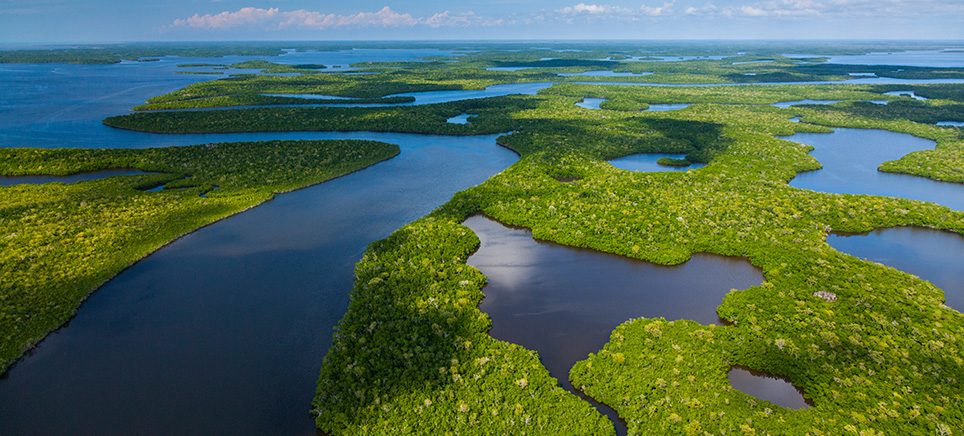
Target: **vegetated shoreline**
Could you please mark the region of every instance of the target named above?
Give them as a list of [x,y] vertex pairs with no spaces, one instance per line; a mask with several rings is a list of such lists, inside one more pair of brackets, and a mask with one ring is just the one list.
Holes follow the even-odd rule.
[[[219,217],[209,222],[177,235],[173,238],[154,246],[135,259],[130,261],[122,268],[112,273],[102,281],[89,289],[78,301],[66,319],[60,324],[45,331],[35,339],[21,346],[21,353],[13,359],[0,363],[0,377],[8,373],[19,362],[26,357],[51,334],[67,326],[72,319],[76,316],[79,310],[91,295],[121,274],[149,256],[187,236],[226,219],[253,209],[273,200],[277,196],[313,187],[329,181],[344,177],[371,167],[377,164],[397,157],[400,153],[400,148],[394,144],[394,153],[388,157],[365,165],[350,171],[310,184],[280,191],[273,191],[269,197],[255,204],[250,205],[241,209]],[[201,194],[212,191],[214,189],[206,189]],[[187,188],[201,188],[201,185]],[[130,168],[146,171],[140,168]]]
[[[419,397],[411,398],[408,394],[401,396],[391,393],[393,388],[384,385],[386,379],[394,379],[393,370],[382,367],[375,362],[393,359],[386,354],[392,354],[392,351],[377,352],[378,358],[368,358],[374,351],[367,344],[374,338],[376,346],[378,335],[372,336],[364,331],[370,319],[372,326],[380,325],[379,316],[355,312],[361,307],[367,307],[366,311],[379,311],[376,301],[380,300],[369,287],[374,286],[381,287],[384,280],[397,280],[393,277],[398,274],[400,280],[411,275],[407,280],[418,280],[421,275],[406,272],[393,265],[400,265],[405,262],[416,265],[423,256],[414,253],[404,254],[409,252],[400,246],[397,250],[392,246],[401,241],[407,241],[402,244],[414,244],[411,239],[418,228],[427,227],[436,228],[440,227],[451,228],[454,232],[461,228],[458,223],[467,215],[481,211],[503,223],[511,225],[520,225],[532,229],[535,238],[546,239],[567,245],[595,248],[618,254],[628,254],[623,248],[613,251],[594,245],[601,242],[591,243],[592,239],[572,238],[574,230],[558,235],[546,232],[555,232],[554,224],[540,223],[544,217],[557,213],[575,213],[577,218],[582,212],[570,208],[566,209],[546,206],[567,197],[552,197],[550,193],[561,188],[563,193],[569,191],[585,191],[598,184],[600,178],[607,179],[612,170],[603,171],[603,164],[588,163],[576,164],[581,161],[577,158],[567,164],[557,158],[550,158],[548,152],[544,155],[537,152],[533,155],[531,148],[523,155],[523,159],[505,171],[479,186],[456,194],[450,202],[437,209],[430,214],[400,229],[387,239],[371,244],[364,258],[358,265],[359,274],[352,295],[353,306],[343,320],[335,337],[335,343],[325,360],[319,385],[319,395],[316,399],[315,411],[318,415],[318,426],[324,430],[337,434],[354,434],[375,429],[400,429],[392,426],[392,422],[410,421],[418,416],[407,412],[405,405],[419,404]],[[825,244],[826,232],[833,229],[859,228],[866,227],[874,228],[883,225],[889,225],[912,222],[916,225],[933,225],[943,228],[960,228],[961,223],[954,224],[955,220],[946,221],[952,216],[959,217],[959,213],[947,214],[942,207],[927,203],[881,197],[850,195],[822,194],[792,188],[786,185],[787,181],[793,178],[795,174],[814,168],[819,164],[806,154],[808,147],[786,141],[780,141],[773,138],[766,140],[755,135],[764,134],[768,135],[781,134],[785,129],[796,130],[814,130],[817,126],[809,127],[791,124],[786,118],[788,111],[779,109],[744,107],[725,110],[735,114],[726,114],[711,106],[701,106],[687,112],[687,119],[700,119],[701,114],[725,115],[731,117],[740,117],[740,121],[732,128],[736,129],[745,123],[745,127],[763,131],[741,140],[758,142],[762,149],[755,151],[760,154],[783,150],[783,155],[777,152],[776,157],[780,166],[776,173],[763,177],[763,187],[768,191],[772,189],[767,186],[772,184],[775,189],[773,194],[778,196],[775,200],[788,196],[802,202],[824,202],[838,205],[843,208],[852,207],[864,208],[871,204],[875,208],[874,217],[863,223],[849,223],[841,217],[830,219],[827,215],[817,221],[831,222],[817,232],[810,229],[809,234],[819,236],[824,243],[813,249],[820,251],[826,250]],[[751,263],[763,269],[767,280],[763,285],[728,295],[718,310],[720,316],[733,322],[731,326],[701,326],[695,323],[680,321],[669,323],[658,320],[633,320],[642,323],[662,323],[678,330],[683,328],[693,337],[713,336],[724,337],[738,337],[753,329],[755,316],[750,318],[737,309],[743,303],[737,302],[769,292],[776,282],[781,295],[787,291],[786,279],[775,272],[774,263],[780,260],[768,259],[761,265],[756,265],[761,256],[768,257],[774,254],[770,251],[760,251],[759,247],[749,251],[758,250],[754,255],[730,245],[724,245],[721,249],[709,248],[705,245],[697,244],[695,246],[681,250],[672,249],[664,256],[660,255],[657,262],[668,264],[677,263],[692,255],[693,251],[704,251],[725,255],[735,255],[741,253],[750,259]],[[575,386],[589,385],[586,394],[600,402],[616,409],[629,424],[631,430],[652,423],[644,416],[636,415],[626,407],[636,407],[623,403],[622,399],[626,394],[635,395],[625,391],[625,380],[632,380],[634,376],[626,374],[612,376],[617,378],[622,377],[623,382],[616,382],[620,387],[611,395],[601,391],[597,382],[591,383],[585,377],[586,362],[592,363],[611,356],[622,356],[612,349],[622,336],[629,335],[621,325],[614,334],[610,343],[600,352],[599,356],[590,356],[590,361],[583,361],[581,366],[574,369],[570,376]],[[692,179],[715,180],[714,173],[726,172],[726,166],[738,168],[736,156],[742,153],[748,153],[750,142],[742,142],[737,150],[729,149],[716,156],[716,165],[711,165],[697,171],[675,175],[666,175],[666,173],[654,173],[635,175],[627,172],[621,173],[628,184],[631,180],[672,181],[682,182]],[[774,374],[791,376],[796,385],[806,389],[814,387],[814,381],[799,384],[801,375],[797,372],[789,372],[779,361],[769,362],[765,359],[775,353],[779,355],[779,350],[770,351],[765,347],[758,349],[764,344],[757,344],[757,346],[738,350],[726,351],[720,361],[727,364],[740,363],[755,369],[764,370]],[[579,171],[574,168],[563,171],[574,176],[579,173],[591,183],[583,183],[576,187],[571,184],[565,184],[556,182],[542,181],[542,177],[558,175],[553,167],[554,162],[563,166],[575,167],[586,166],[599,169],[591,171],[587,169]],[[346,398],[352,389],[375,389],[375,404],[379,404],[377,399],[381,398],[382,409],[363,405],[358,408],[350,406],[346,409],[336,405],[340,402],[352,403],[351,399]],[[347,363],[344,359],[350,355],[354,364],[365,366],[363,372],[356,373],[362,379],[369,379],[368,372],[375,371],[379,374],[370,377],[383,377],[381,383],[368,384],[354,378],[345,378],[333,370]],[[463,401],[468,402],[468,397],[462,397],[454,392],[454,388],[441,385],[431,389],[425,388],[426,404],[434,404],[449,398],[452,402]],[[805,416],[832,416],[834,412],[830,410],[826,400],[819,389],[815,394],[819,405]],[[726,384],[717,387],[714,380],[713,392],[727,392],[728,404],[732,404],[732,400],[741,400],[748,397],[741,393],[736,393]],[[914,218],[901,218],[896,214],[892,216],[886,211],[907,208],[915,210]],[[852,264],[864,269],[874,270],[875,266],[862,264],[859,260],[851,259],[845,267],[853,267]],[[734,424],[733,420],[740,421],[745,410],[738,413],[737,416],[722,423],[714,423],[715,428],[721,425],[729,426]],[[681,425],[687,423],[679,415],[666,413],[669,422],[681,422]],[[495,194],[494,186],[503,186],[511,193],[505,197]],[[808,302],[814,297],[810,297],[808,291],[804,291],[800,296],[790,301]],[[444,266],[440,272],[421,274],[434,274],[451,277],[451,267]],[[852,300],[844,300],[834,309],[849,314],[844,305],[850,305]],[[443,238],[425,237],[420,244],[431,243],[442,243]],[[402,286],[395,281],[391,281],[389,287],[385,288],[386,296],[395,292],[387,290]],[[779,421],[792,417],[805,415],[790,415],[778,410]],[[796,429],[801,430],[808,428],[804,422],[794,419]],[[416,429],[406,427],[409,432],[426,433],[430,430],[423,427]],[[452,309],[439,307],[440,313],[452,312],[459,313],[464,309]],[[449,426],[441,427],[429,425],[431,429],[440,431],[450,428],[457,428]],[[755,123],[746,122],[752,119],[746,117],[762,116],[767,115]],[[778,163],[771,162],[759,170],[766,171]],[[493,423],[481,425],[484,429],[489,425],[509,425],[507,421],[502,421],[502,424]],[[718,356],[721,351],[707,351],[707,356]],[[838,428],[832,424],[824,424],[819,427],[827,429]],[[399,303],[403,306],[392,306],[397,310],[413,303]],[[396,353],[404,353],[407,347],[397,347]],[[508,397],[512,389],[499,388]],[[441,299],[447,301],[447,297],[434,295],[430,299]],[[376,392],[385,392],[384,389],[389,389],[389,393],[380,397]],[[595,374],[607,374],[608,370],[599,369]],[[844,293],[840,298],[853,298],[852,294]],[[931,305],[923,303],[923,299],[918,301],[930,311]],[[809,302],[807,307],[812,304],[816,310],[820,303]],[[758,358],[751,358],[746,353],[757,353]],[[349,410],[354,411],[343,415],[339,410]],[[459,371],[466,371],[470,369],[460,365]],[[539,432],[535,429],[525,427],[534,434]],[[529,213],[538,213],[541,217],[532,217]],[[398,260],[378,260],[387,258],[392,259],[399,255]],[[430,281],[441,286],[444,281]],[[439,234],[443,230],[436,230],[428,233]],[[464,267],[464,263],[457,262],[460,270]],[[520,139],[513,136],[512,143],[516,143]],[[444,410],[450,403],[438,406]],[[531,195],[532,207],[528,206],[528,200]],[[504,213],[492,213],[506,208]],[[896,270],[887,273],[901,275]],[[370,400],[367,395],[361,405]],[[695,397],[702,401],[706,401],[706,397]],[[618,155],[614,153],[602,153],[609,156]],[[478,305],[474,304],[472,310],[478,310]],[[713,194],[702,194],[712,199]],[[840,259],[840,254],[835,254],[834,259]],[[803,269],[804,274],[810,274],[809,270]],[[757,173],[755,168],[748,176]],[[756,304],[763,304],[762,301],[754,300]],[[522,189],[523,186],[530,186],[529,190]],[[469,404],[469,411],[476,410]],[[841,290],[834,290],[839,294],[845,292]],[[423,413],[422,407],[418,407],[419,413]],[[929,291],[924,298],[930,299]],[[432,422],[434,414],[427,419]],[[639,181],[631,186],[640,186]],[[508,207],[512,207],[513,212],[508,212]],[[804,251],[812,250],[807,245]],[[730,135],[735,135],[737,131],[731,131]],[[741,165],[752,165],[752,161]],[[853,410],[864,410],[856,406]],[[795,338],[794,340],[806,340],[806,336],[802,339]],[[546,165],[537,164],[542,160]],[[934,215],[930,216],[931,212],[924,211],[935,211]],[[786,204],[775,210],[787,207]],[[791,236],[795,231],[789,229]],[[716,181],[725,181],[725,177]],[[807,212],[807,214],[814,214],[818,212]],[[398,387],[407,393],[407,389]],[[458,427],[467,431],[467,427]],[[522,190],[515,190],[517,185]],[[921,286],[916,281],[914,286]],[[785,346],[781,339],[780,346]],[[586,229],[577,227],[580,231]],[[823,260],[819,255],[817,260]],[[821,283],[819,278],[815,283]],[[663,224],[670,225],[670,221]],[[732,244],[728,240],[725,244]],[[654,251],[660,247],[653,247]],[[806,261],[813,261],[812,257]],[[758,217],[765,220],[767,217]],[[767,312],[758,312],[762,315]],[[737,355],[728,355],[733,352]],[[771,413],[768,407],[767,414]],[[941,316],[952,315],[948,313]],[[747,241],[752,246],[752,241]],[[779,145],[779,149],[773,148]],[[938,221],[943,225],[937,225]],[[795,307],[791,303],[789,307]],[[714,371],[717,365],[713,365]],[[472,373],[466,373],[466,377]],[[674,378],[666,380],[678,380]],[[769,428],[768,425],[761,428]],[[857,315],[862,316],[858,311]],[[698,418],[703,422],[703,418]]]

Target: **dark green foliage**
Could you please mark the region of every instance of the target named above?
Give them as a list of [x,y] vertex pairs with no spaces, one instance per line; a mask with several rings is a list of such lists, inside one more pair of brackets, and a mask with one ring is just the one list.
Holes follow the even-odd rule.
[[657,159],[657,164],[664,166],[681,167],[685,167],[691,165],[690,161],[686,159],[677,159],[665,157]]
[[[0,148],[0,175],[46,174],[59,175],[109,168],[132,168],[165,173],[156,175],[125,176],[68,184],[19,185],[0,187],[0,269],[0,371],[49,332],[66,321],[91,291],[126,267],[170,241],[201,226],[260,204],[274,195],[327,180],[392,157],[400,151],[395,145],[366,141],[269,141],[136,150],[124,149],[34,149]],[[170,188],[192,188],[146,192],[139,190],[160,185]]]

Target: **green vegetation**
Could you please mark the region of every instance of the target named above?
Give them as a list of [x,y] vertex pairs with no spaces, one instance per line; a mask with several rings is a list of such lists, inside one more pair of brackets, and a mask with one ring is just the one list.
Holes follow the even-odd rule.
[[[323,105],[376,104],[386,105],[408,103],[415,101],[415,97],[407,96],[401,96],[378,98],[339,99],[316,99],[280,96],[271,96],[256,94],[245,94],[243,95],[219,96],[178,101],[171,103],[156,103],[137,106],[132,109],[136,111],[166,110],[175,109],[188,109],[244,106],[291,105]],[[184,74],[223,74],[219,72],[176,72]]]
[[[118,176],[93,181],[73,183],[26,184],[0,187],[0,339],[0,372],[49,332],[66,322],[91,292],[126,267],[174,239],[200,227],[255,206],[280,193],[321,182],[390,158],[399,152],[398,146],[370,141],[269,141],[136,150],[126,149],[42,149],[0,148],[0,175],[61,175],[110,168],[133,168],[165,174],[134,176]],[[167,188],[188,188],[146,193],[143,189],[163,185]]]
[[657,159],[657,164],[664,166],[681,167],[685,167],[691,165],[691,162],[686,159],[677,159],[665,157]]
[[[350,304],[324,360],[312,409],[319,428],[333,435],[400,434],[612,434],[611,424],[581,399],[561,389],[531,351],[489,337],[490,320],[478,308],[486,278],[464,263],[480,241],[461,221],[479,211],[507,224],[531,228],[536,238],[672,266],[699,252],[745,257],[765,272],[763,285],[729,293],[717,310],[728,326],[636,318],[618,327],[603,350],[576,365],[569,374],[574,385],[617,410],[635,434],[955,434],[964,432],[964,315],[943,305],[943,291],[914,276],[837,252],[824,242],[829,231],[858,232],[893,226],[924,226],[964,233],[964,213],[931,203],[872,196],[828,194],[790,188],[787,184],[797,173],[820,168],[805,146],[776,138],[796,132],[827,132],[827,126],[880,128],[934,139],[938,147],[883,164],[882,169],[964,182],[962,130],[932,126],[933,120],[960,120],[961,88],[944,85],[753,85],[692,87],[608,86],[560,83],[536,96],[514,96],[407,107],[275,107],[212,111],[139,113],[105,119],[105,124],[119,128],[166,133],[328,130],[364,130],[456,135],[515,132],[498,140],[521,155],[521,161],[476,187],[463,191],[428,215],[371,244],[358,265]],[[328,158],[294,159],[291,151],[267,160],[269,147],[248,144],[231,151],[228,145],[147,151],[18,151],[1,159],[4,174],[63,173],[110,167],[132,167],[166,174],[115,178],[89,182],[4,188],[6,221],[3,283],[18,283],[4,300],[3,328],[14,333],[35,318],[57,318],[48,325],[59,325],[91,289],[127,264],[186,231],[269,198],[277,182],[290,188]],[[851,71],[898,77],[962,77],[964,69],[909,68],[899,72],[873,67],[798,63],[778,55],[791,51],[779,43],[723,61],[619,62],[629,57],[660,54],[615,44],[606,49],[588,44],[584,53],[541,50],[477,53],[425,62],[365,64],[379,75],[348,76],[326,73],[286,77],[243,75],[198,84],[149,100],[150,108],[209,107],[256,101],[270,93],[310,93],[374,99],[400,92],[478,88],[498,83],[550,81],[612,81],[612,77],[557,76],[596,69],[655,74],[618,80],[730,83],[845,79]],[[790,411],[731,389],[725,372],[736,364],[788,377],[814,401],[814,408]],[[684,172],[637,173],[615,169],[605,160],[640,152],[680,153],[707,166]],[[833,105],[777,108],[768,104],[807,99],[844,101]],[[63,302],[30,291],[50,282],[65,290]],[[907,88],[934,99],[919,103],[882,93]],[[573,105],[585,97],[608,98],[601,111],[584,110]],[[651,104],[693,103],[687,108],[669,112],[641,111]],[[127,245],[138,226],[159,229],[147,241]],[[30,343],[50,326],[31,336],[7,333],[5,343]],[[381,148],[362,160],[371,164],[398,151]],[[196,188],[147,193],[135,189],[160,185]],[[471,124],[448,124],[446,119],[466,112],[474,116]],[[484,70],[496,66],[535,66],[514,72]],[[101,246],[122,254],[103,260]],[[215,185],[222,187],[202,199],[196,195]],[[888,100],[889,105],[872,105],[859,100]],[[73,256],[77,240],[87,252]],[[253,171],[234,175],[235,164]],[[8,263],[21,275],[8,277]]]
[[[536,238],[606,251],[664,264],[683,263],[694,251],[746,257],[764,270],[767,283],[728,295],[718,310],[733,326],[703,326],[687,321],[633,320],[619,327],[604,350],[572,369],[573,384],[616,409],[629,424],[631,433],[843,434],[847,433],[926,434],[957,429],[964,420],[964,359],[960,359],[964,316],[942,305],[941,291],[914,276],[836,252],[824,242],[829,230],[860,231],[905,224],[964,231],[964,214],[934,204],[880,197],[825,194],[789,188],[786,184],[797,172],[818,168],[807,147],[773,138],[799,131],[822,131],[819,127],[788,122],[794,110],[764,106],[699,104],[673,113],[580,111],[568,100],[512,114],[514,119],[551,119],[575,132],[555,134],[541,123],[537,132],[525,128],[503,140],[524,155],[520,162],[481,185],[463,192],[429,216],[372,245],[361,263],[351,305],[324,363],[315,405],[319,427],[334,434],[400,431],[425,434],[440,430],[474,434],[538,432],[513,420],[460,425],[490,409],[502,416],[512,408],[486,402],[494,396],[520,397],[519,384],[485,378],[489,371],[477,362],[493,360],[499,347],[474,335],[483,314],[472,309],[482,295],[477,271],[464,265],[466,247],[478,243],[458,222],[478,210],[508,224],[529,227]],[[612,136],[584,145],[580,132],[605,115],[604,127],[630,123],[654,141],[644,148],[672,151],[671,133],[702,125],[715,153],[706,168],[682,173],[633,173],[612,168],[600,157],[632,152],[619,146],[619,130],[610,129]],[[789,377],[814,400],[815,408],[792,412],[731,389],[725,374],[734,363]],[[526,414],[548,401],[531,392],[532,402],[518,402]],[[574,423],[581,410],[560,407],[557,411]],[[576,435],[582,431],[563,426],[547,432]],[[582,177],[573,183],[559,183],[553,177]],[[818,296],[820,291],[837,296],[833,303]],[[653,122],[676,117],[674,126]],[[410,247],[436,247],[430,254]],[[637,87],[640,94],[663,90]]]

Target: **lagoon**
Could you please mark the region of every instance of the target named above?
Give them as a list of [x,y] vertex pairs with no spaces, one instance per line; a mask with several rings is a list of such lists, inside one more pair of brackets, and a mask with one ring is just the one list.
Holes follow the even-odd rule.
[[810,154],[823,165],[822,169],[798,174],[789,184],[793,187],[823,192],[888,196],[933,202],[958,210],[964,210],[964,184],[941,182],[915,176],[880,172],[876,169],[884,162],[898,159],[913,151],[932,149],[936,146],[933,141],[915,137],[911,135],[879,130],[838,128],[832,133],[800,133],[782,138],[788,140],[813,146],[814,150]]
[[569,371],[576,362],[601,349],[616,326],[632,318],[641,317],[694,320],[703,324],[720,324],[716,309],[730,289],[743,289],[763,283],[762,272],[744,259],[697,253],[683,265],[664,266],[613,254],[534,240],[529,229],[509,227],[485,216],[476,215],[463,222],[480,238],[481,246],[466,262],[486,274],[489,283],[483,290],[486,296],[479,308],[492,319],[491,334],[494,338],[518,344],[538,352],[542,362],[565,389],[574,390],[567,378]]
[[878,229],[868,233],[857,234],[839,233],[831,234],[827,239],[828,244],[840,251],[860,258],[890,266],[928,281],[944,291],[946,305],[958,311],[964,311],[964,236],[953,232],[911,227],[899,227],[897,228]]

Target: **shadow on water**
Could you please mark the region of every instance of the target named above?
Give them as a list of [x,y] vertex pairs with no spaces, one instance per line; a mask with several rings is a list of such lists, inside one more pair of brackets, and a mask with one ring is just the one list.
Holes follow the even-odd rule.
[[944,291],[947,306],[958,311],[964,311],[964,236],[953,232],[913,227],[897,227],[877,230],[866,233],[855,234],[849,233],[833,233],[827,239],[827,243],[839,251],[867,260],[880,263],[917,276],[931,283]]
[[[715,310],[730,289],[743,289],[760,284],[764,279],[761,272],[744,259],[708,254],[695,254],[691,260],[676,266],[663,266],[618,255],[534,240],[529,229],[511,228],[484,216],[476,215],[463,222],[481,239],[481,247],[466,262],[480,269],[489,280],[480,309],[492,318],[491,333],[494,338],[518,344],[538,352],[542,362],[564,388],[578,394],[567,378],[569,371],[576,362],[601,349],[616,326],[632,318],[643,317],[664,317],[670,320],[689,319],[705,324],[721,323]],[[601,413],[613,416],[603,407]]]

